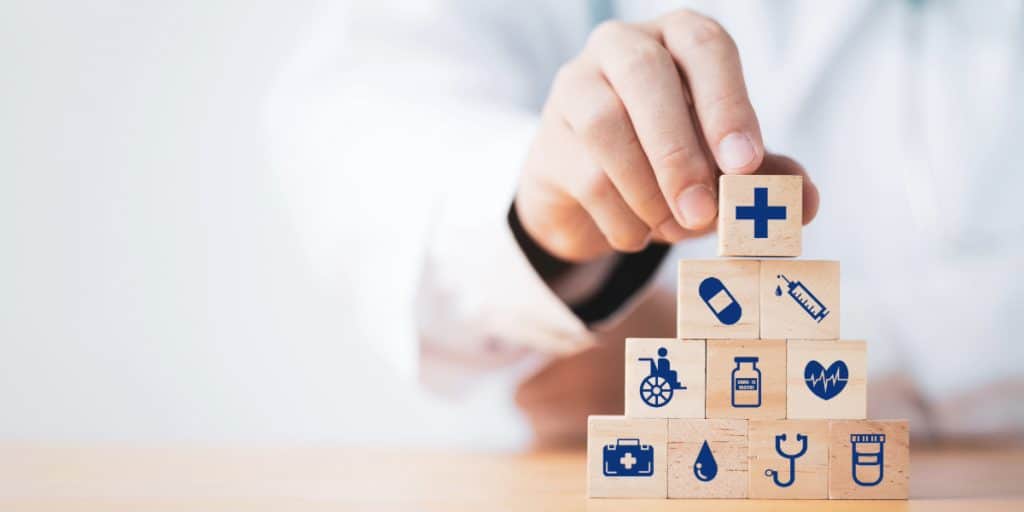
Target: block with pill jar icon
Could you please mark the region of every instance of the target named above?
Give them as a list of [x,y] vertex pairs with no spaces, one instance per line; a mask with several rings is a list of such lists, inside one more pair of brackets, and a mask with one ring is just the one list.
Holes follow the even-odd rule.
[[829,480],[829,498],[834,499],[907,499],[909,494],[909,422],[905,420],[832,420],[829,426],[830,449]]

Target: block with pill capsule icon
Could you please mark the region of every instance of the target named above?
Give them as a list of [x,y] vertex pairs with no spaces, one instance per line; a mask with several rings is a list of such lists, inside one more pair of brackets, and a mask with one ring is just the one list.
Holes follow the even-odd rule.
[[738,339],[755,339],[759,338],[760,314],[760,261],[736,259],[702,260],[683,259],[678,264],[677,313],[677,337],[683,339],[733,338]]
[[799,256],[802,248],[802,214],[803,182],[801,176],[767,175],[724,175],[719,178],[718,248],[719,256]]

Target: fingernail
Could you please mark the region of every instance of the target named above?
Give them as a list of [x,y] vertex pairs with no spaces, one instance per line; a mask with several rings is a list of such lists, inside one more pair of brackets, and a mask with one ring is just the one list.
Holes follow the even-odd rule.
[[685,234],[686,234],[683,228],[676,222],[674,218],[670,218],[658,226],[657,230],[665,241],[676,242],[684,238]]
[[718,159],[723,171],[736,170],[740,169],[750,164],[756,158],[756,151],[750,137],[743,133],[735,132],[728,135],[721,140],[718,147]]
[[716,199],[711,188],[704,184],[695,184],[684,190],[677,198],[677,204],[684,221],[683,226],[692,230],[705,227],[715,218],[717,210]]

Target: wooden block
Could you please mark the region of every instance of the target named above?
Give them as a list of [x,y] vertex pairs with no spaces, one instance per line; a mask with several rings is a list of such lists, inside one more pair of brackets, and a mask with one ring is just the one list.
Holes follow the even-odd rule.
[[[749,497],[756,499],[770,498],[789,499],[824,499],[828,498],[829,426],[828,420],[752,420],[749,425]],[[799,457],[788,458],[782,454]]]
[[[705,418],[705,341],[655,338],[631,339],[626,340],[625,355],[625,416],[632,418]],[[667,368],[674,376],[661,369],[667,363]]]
[[677,337],[684,339],[732,338],[737,339],[755,339],[759,338],[760,264],[759,260],[680,260],[679,271],[677,311]]
[[801,252],[802,236],[802,176],[764,175],[722,175],[719,181],[719,202],[718,231],[720,256],[799,256]]
[[829,497],[833,499],[907,499],[909,491],[909,422],[905,420],[845,420],[830,422]]
[[670,419],[668,425],[668,498],[746,498],[748,483],[748,460],[747,421],[732,419],[700,420],[687,419]]
[[761,298],[761,337],[779,339],[838,339],[840,330],[840,267],[838,261],[811,260],[762,260],[760,292]]
[[867,373],[867,344],[863,341],[788,340],[787,345],[787,418],[824,419],[866,419]]
[[707,340],[707,387],[706,414],[708,418],[773,419],[785,418],[786,411],[786,345],[784,340]]
[[588,422],[587,496],[594,498],[667,498],[667,420],[628,418],[621,416],[589,416]]

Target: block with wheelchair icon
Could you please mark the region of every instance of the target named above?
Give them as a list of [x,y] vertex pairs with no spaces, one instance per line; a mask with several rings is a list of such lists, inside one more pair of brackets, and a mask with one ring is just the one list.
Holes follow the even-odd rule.
[[867,345],[865,341],[853,340],[824,341],[820,340],[787,340],[787,418],[798,419],[862,419],[866,417],[867,387]]
[[588,422],[587,465],[587,496],[597,498],[667,498],[667,420],[651,418],[629,418],[621,416],[589,416]]
[[739,259],[699,260],[683,259],[678,264],[677,313],[677,337],[683,339],[758,339],[760,326],[760,261]]
[[625,415],[631,418],[703,418],[705,414],[705,340],[684,340],[657,338],[630,338],[625,341]]
[[849,420],[830,422],[829,497],[833,499],[907,499],[909,492],[909,423],[904,420]]
[[724,175],[719,178],[718,251],[720,256],[799,256],[802,248],[802,214],[803,182],[801,176],[765,175]]
[[748,427],[749,449],[749,497],[760,499],[828,499],[829,437],[829,422],[825,420],[788,420],[751,420]]

